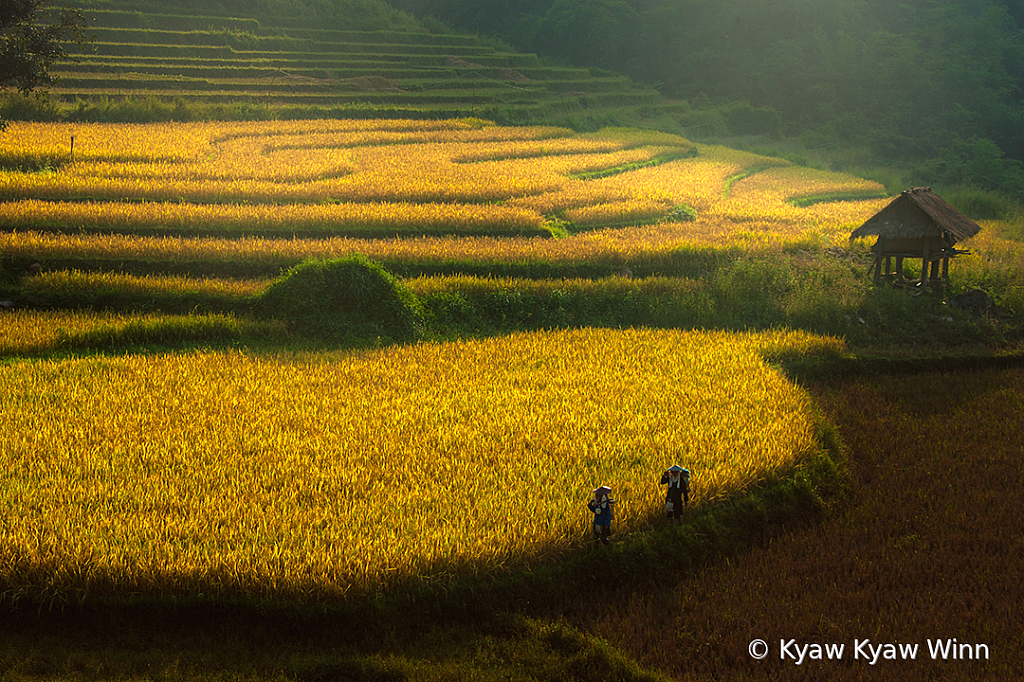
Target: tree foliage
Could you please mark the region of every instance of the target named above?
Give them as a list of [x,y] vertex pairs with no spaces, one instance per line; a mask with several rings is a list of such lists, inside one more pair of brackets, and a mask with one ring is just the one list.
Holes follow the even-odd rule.
[[633,57],[640,30],[640,18],[635,9],[622,0],[556,0],[543,17],[535,21],[533,41],[538,50],[569,61],[578,61],[594,66],[605,68],[619,68]]
[[0,7],[0,89],[13,87],[25,94],[53,84],[54,80],[49,70],[53,63],[71,57],[64,44],[69,43],[85,44],[88,40],[85,34],[86,20],[80,11],[65,8],[50,13],[42,8],[46,0],[4,0]]

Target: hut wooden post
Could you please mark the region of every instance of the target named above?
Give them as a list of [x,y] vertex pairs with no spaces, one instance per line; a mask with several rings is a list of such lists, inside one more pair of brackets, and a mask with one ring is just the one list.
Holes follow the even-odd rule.
[[921,277],[921,287],[927,287],[929,278],[929,248],[928,241],[924,239],[923,251]]

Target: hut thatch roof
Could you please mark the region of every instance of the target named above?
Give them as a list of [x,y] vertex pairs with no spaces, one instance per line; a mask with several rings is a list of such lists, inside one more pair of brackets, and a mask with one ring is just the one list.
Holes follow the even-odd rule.
[[950,245],[977,234],[981,229],[978,224],[951,206],[928,188],[914,188],[903,193],[852,233],[850,240],[875,235],[888,238],[909,238],[942,237],[945,232],[949,235]]

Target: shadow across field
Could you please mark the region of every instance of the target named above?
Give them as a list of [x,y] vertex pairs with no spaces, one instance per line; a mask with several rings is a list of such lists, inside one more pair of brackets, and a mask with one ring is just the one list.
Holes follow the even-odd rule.
[[[903,602],[929,614],[937,636],[985,638],[1005,656],[1011,645],[1006,629],[1016,603],[996,604],[988,590],[1015,578],[1003,568],[1020,548],[1007,498],[1020,483],[1019,405],[1008,398],[1021,393],[1021,358],[966,358],[960,371],[936,374],[934,364],[958,365],[959,361],[834,359],[821,365],[774,357],[793,379],[812,389],[838,429],[821,420],[818,457],[736,498],[691,510],[682,527],[655,524],[608,547],[579,544],[548,561],[478,576],[452,570],[448,577],[334,601],[273,598],[260,601],[199,596],[71,602],[3,599],[0,639],[0,679],[289,679],[293,680],[514,679],[591,679],[651,680],[693,672],[699,680],[727,671],[737,679],[790,679],[789,670],[752,668],[745,647],[752,636],[854,639],[881,627],[893,637],[927,636],[925,624],[903,619]],[[1009,540],[991,532],[993,521],[1009,533]],[[1008,670],[1005,657],[985,666]],[[774,585],[761,595],[766,575]],[[866,597],[863,604],[843,591]]]
[[[836,517],[726,561],[664,590],[621,590],[591,598],[560,618],[610,642],[642,664],[686,680],[983,680],[1014,680],[1024,666],[1019,583],[1024,579],[1024,496],[1024,435],[1020,428],[1024,405],[1024,369],[1017,367],[880,374],[862,373],[813,388],[849,449],[851,485]],[[843,659],[798,661],[782,652],[783,643],[845,645]],[[856,643],[868,640],[873,647],[896,643],[918,647],[916,658],[904,658],[896,647],[873,662],[857,654]],[[760,661],[749,656],[748,645],[755,639],[766,641],[768,657]],[[934,656],[929,648],[937,643],[968,646]]]
[[451,577],[337,601],[302,602],[281,599],[235,601],[228,598],[179,597],[91,600],[78,604],[55,601],[7,604],[0,625],[0,666],[22,679],[108,679],[112,677],[159,679],[430,679],[479,675],[481,679],[594,679],[593,670],[605,670],[604,679],[661,680],[600,640],[583,634],[578,629],[537,616],[572,610],[582,595],[612,593],[617,590],[661,589],[684,576],[697,574],[717,561],[762,546],[787,533],[820,522],[842,490],[844,480],[836,460],[842,457],[833,432],[823,425],[820,452],[811,462],[761,485],[739,498],[692,509],[681,526],[654,525],[605,547],[582,543],[553,561],[476,577]]

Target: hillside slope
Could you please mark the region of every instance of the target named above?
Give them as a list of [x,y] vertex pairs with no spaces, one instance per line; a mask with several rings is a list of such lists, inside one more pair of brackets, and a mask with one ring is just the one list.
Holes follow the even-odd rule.
[[887,0],[825,0],[818,2],[651,0],[418,0],[388,0],[391,4],[463,29],[497,36],[523,49],[578,65],[611,69],[657,86],[668,97],[686,99],[698,110],[722,110],[728,134],[782,136],[805,147],[828,149],[831,163],[900,166],[913,175],[912,184],[973,186],[1024,199],[1024,105],[1021,97],[1024,69],[1024,5],[1018,0],[945,0],[941,2],[891,2]]
[[57,86],[50,91],[53,99],[44,105],[12,97],[1,114],[10,119],[28,118],[121,121],[333,117],[393,117],[438,118],[474,116],[510,124],[553,123],[583,130],[618,124],[654,126],[672,107],[652,88],[641,86],[620,75],[596,74],[585,68],[554,66],[530,55],[471,36],[431,32],[410,17],[368,2],[333,21],[316,22],[314,15],[297,10],[291,20],[256,2],[252,7],[213,6],[192,12],[185,7],[116,1],[85,3],[95,43],[74,62],[56,65]]

